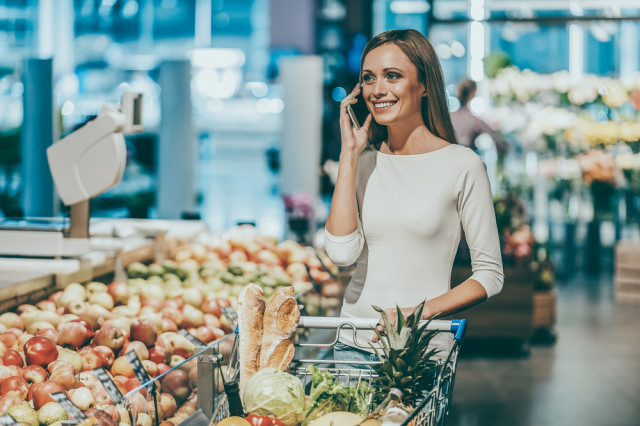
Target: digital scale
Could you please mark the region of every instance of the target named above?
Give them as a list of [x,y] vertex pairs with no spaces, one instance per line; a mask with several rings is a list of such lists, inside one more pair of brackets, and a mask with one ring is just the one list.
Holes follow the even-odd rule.
[[79,257],[91,252],[89,200],[103,193],[116,185],[121,181],[126,165],[126,146],[123,134],[142,132],[141,114],[142,94],[124,91],[120,105],[104,104],[96,118],[51,146],[47,150],[47,156],[54,183],[63,203],[70,207],[70,218],[10,218],[0,221],[0,256],[49,257]]

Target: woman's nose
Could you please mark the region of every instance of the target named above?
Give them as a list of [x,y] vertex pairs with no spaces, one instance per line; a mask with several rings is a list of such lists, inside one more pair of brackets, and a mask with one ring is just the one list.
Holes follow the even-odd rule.
[[382,79],[378,79],[375,83],[373,88],[373,92],[374,96],[379,97],[386,95],[387,91],[386,86],[383,80]]

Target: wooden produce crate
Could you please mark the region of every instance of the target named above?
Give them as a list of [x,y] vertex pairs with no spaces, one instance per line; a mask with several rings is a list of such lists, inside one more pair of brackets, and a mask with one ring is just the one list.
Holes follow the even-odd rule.
[[624,240],[617,243],[615,253],[615,273],[614,277],[615,289],[615,300],[618,302],[640,303],[640,240]]
[[545,328],[554,329],[556,322],[556,307],[557,301],[555,289],[550,289],[548,290],[537,290],[534,294],[533,325],[534,329]]
[[[533,330],[534,294],[535,275],[527,265],[504,266],[504,285],[501,293],[475,306],[456,315],[456,318],[464,318],[468,320],[468,327],[467,338],[488,338],[493,339],[497,338],[514,339],[526,342],[531,338]],[[471,277],[471,267],[454,266],[452,274],[452,285],[456,285]]]

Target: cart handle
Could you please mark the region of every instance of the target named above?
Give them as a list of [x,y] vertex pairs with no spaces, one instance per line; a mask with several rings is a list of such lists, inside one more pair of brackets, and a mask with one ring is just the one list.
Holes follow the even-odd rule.
[[[299,327],[327,329],[337,329],[343,324],[349,324],[358,329],[371,329],[375,327],[377,323],[377,319],[373,318],[352,318],[330,317],[320,317],[300,316]],[[462,340],[466,331],[466,320],[432,320],[427,327],[428,330],[436,330],[450,332],[454,333],[457,340]],[[427,321],[423,321],[425,324]]]

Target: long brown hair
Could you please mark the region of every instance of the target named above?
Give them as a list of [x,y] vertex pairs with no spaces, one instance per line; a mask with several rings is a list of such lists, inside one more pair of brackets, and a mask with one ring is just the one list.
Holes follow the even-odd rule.
[[[440,63],[433,47],[426,37],[418,31],[411,29],[387,31],[377,35],[369,41],[362,52],[360,70],[362,70],[365,57],[372,50],[387,43],[393,43],[398,46],[417,68],[419,81],[425,86],[427,94],[422,101],[422,117],[427,128],[435,135],[451,143],[457,143],[457,139],[452,125],[446,98],[443,74]],[[378,145],[388,138],[387,127],[372,120],[369,135],[370,144]],[[360,74],[360,83],[362,83],[362,74]]]

